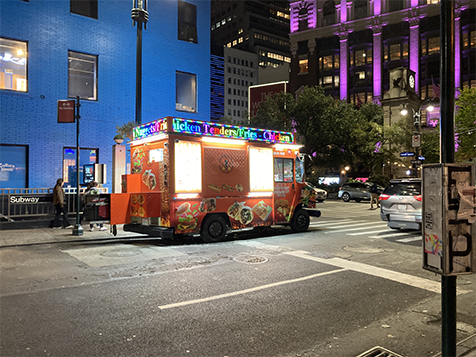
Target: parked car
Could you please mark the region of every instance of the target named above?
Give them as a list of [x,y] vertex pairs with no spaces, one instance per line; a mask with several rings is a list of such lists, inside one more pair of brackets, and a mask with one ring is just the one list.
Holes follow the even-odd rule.
[[[338,194],[338,198],[340,198],[345,202],[349,202],[350,200],[354,200],[357,202],[364,200],[371,200],[371,188],[374,184],[371,182],[353,182],[351,183],[347,183],[340,187]],[[377,185],[377,190],[379,194],[384,191],[384,187]]]
[[319,188],[308,182],[306,182],[306,185],[315,190],[316,194],[316,198],[317,202],[323,202],[326,198],[327,200],[328,195],[327,191],[323,189]]
[[415,178],[409,179],[393,179],[379,197],[380,207],[380,215],[382,220],[388,222],[388,227],[396,229],[403,228],[421,230],[422,213],[421,179]]

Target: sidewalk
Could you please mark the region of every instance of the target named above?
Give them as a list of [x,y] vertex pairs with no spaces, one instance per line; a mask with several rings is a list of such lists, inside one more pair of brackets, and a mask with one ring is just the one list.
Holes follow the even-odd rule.
[[[117,236],[113,235],[108,224],[103,225],[108,229],[102,232],[97,228],[90,232],[88,222],[82,225],[84,235],[80,236],[73,235],[73,229],[55,229],[49,228],[50,219],[47,220],[16,221],[14,222],[2,222],[0,225],[0,247],[9,247],[27,245],[50,244],[66,242],[94,241],[97,240],[110,240],[134,237],[145,239],[151,239],[146,236],[130,232],[124,232],[121,225],[117,225]],[[70,222],[73,223],[74,219],[70,218]]]
[[[117,225],[117,234],[115,237],[110,231],[110,226],[106,224],[107,231],[100,231],[96,227],[93,232],[89,232],[89,224],[82,225],[83,229],[83,236],[74,236],[71,229],[53,229],[48,227],[50,219],[47,220],[43,220],[7,222],[0,223],[0,249],[4,248],[28,245],[51,244],[58,243],[105,240],[110,240],[136,237],[139,239],[161,239],[159,238],[147,238],[146,236],[129,232],[124,232],[121,225]],[[457,343],[457,357],[476,357],[476,333]],[[438,357],[442,357],[441,352],[431,356]],[[69,220],[74,223],[74,218]]]

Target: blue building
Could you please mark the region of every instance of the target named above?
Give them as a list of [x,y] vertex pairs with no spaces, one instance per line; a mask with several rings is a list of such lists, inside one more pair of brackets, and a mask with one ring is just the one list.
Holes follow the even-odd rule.
[[[80,98],[80,172],[84,164],[99,163],[107,165],[107,187],[111,189],[113,137],[116,133],[116,126],[135,120],[136,56],[137,29],[131,23],[131,0],[26,0],[1,0],[0,8],[0,188],[52,187],[58,178],[63,178],[66,186],[76,187],[76,123],[57,123],[57,100]],[[142,33],[142,124],[167,115],[200,120],[210,120],[210,1],[148,0],[149,23]]]

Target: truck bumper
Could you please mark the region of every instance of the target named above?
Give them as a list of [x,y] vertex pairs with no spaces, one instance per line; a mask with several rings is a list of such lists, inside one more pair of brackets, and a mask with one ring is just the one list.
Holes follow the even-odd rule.
[[142,234],[146,234],[153,237],[160,237],[166,239],[172,239],[174,235],[174,232],[172,228],[153,226],[146,226],[138,224],[124,224],[123,229],[124,231],[128,231]]
[[321,215],[321,211],[319,210],[314,209],[310,209],[304,208],[308,213],[311,216],[316,217],[320,217]]

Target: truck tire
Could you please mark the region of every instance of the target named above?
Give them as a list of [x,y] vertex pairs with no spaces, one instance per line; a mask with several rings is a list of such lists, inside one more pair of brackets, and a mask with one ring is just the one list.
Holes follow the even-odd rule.
[[224,240],[226,236],[226,232],[227,228],[225,219],[221,215],[217,214],[212,214],[205,218],[202,223],[201,232],[201,238],[204,242],[209,243],[219,242]]
[[307,211],[302,209],[297,209],[294,213],[292,218],[291,225],[290,224],[291,228],[294,232],[303,232],[307,231],[308,227],[309,227],[310,221],[309,215]]

